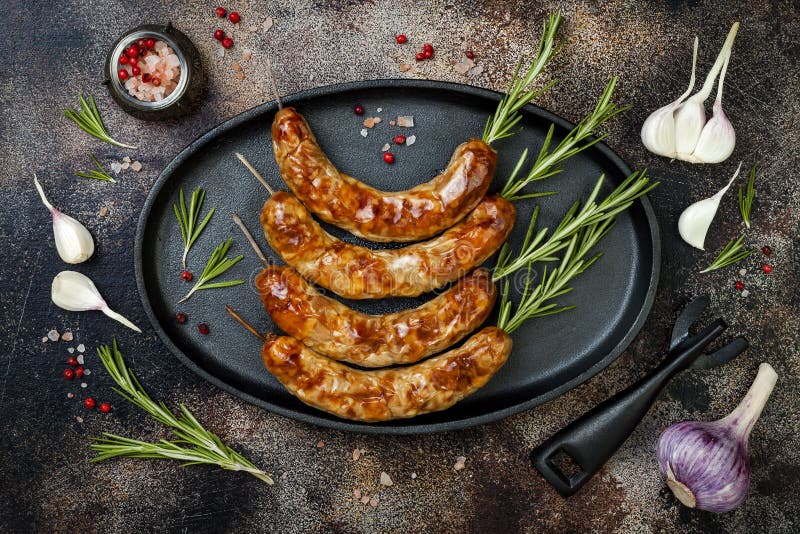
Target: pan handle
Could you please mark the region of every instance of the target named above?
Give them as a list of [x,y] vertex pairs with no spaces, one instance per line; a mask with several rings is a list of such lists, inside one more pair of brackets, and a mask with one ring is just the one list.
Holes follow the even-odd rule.
[[[668,358],[643,379],[597,406],[570,424],[533,450],[531,457],[535,467],[552,486],[564,497],[572,496],[605,464],[636,428],[661,390],[674,375],[686,368],[700,355],[710,342],[722,333],[726,326],[723,320],[717,320],[701,333],[677,348],[678,354]],[[578,471],[570,473],[557,463],[561,454],[567,454],[577,465]]]

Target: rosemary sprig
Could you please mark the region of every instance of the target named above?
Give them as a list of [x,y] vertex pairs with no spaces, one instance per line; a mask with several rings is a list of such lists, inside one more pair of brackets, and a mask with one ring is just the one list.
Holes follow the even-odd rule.
[[231,260],[226,255],[229,248],[232,242],[232,237],[215,248],[202,273],[193,287],[178,303],[188,300],[196,291],[209,289],[231,287],[245,283],[240,279],[209,283],[213,279],[223,274],[242,259],[244,255],[240,255]]
[[186,270],[186,261],[189,250],[210,220],[215,211],[214,207],[209,211],[200,224],[196,226],[205,196],[205,190],[198,186],[192,194],[188,211],[186,206],[183,189],[179,191],[179,204],[173,204],[173,210],[178,221],[182,239],[185,246],[182,258],[182,266]]
[[510,201],[541,196],[545,195],[541,193],[529,194],[518,194],[530,183],[548,178],[561,172],[560,164],[571,157],[601,141],[606,135],[590,138],[598,127],[616,115],[628,109],[628,107],[619,107],[611,101],[617,82],[617,77],[610,79],[593,111],[579,122],[558,145],[552,152],[548,152],[554,132],[555,126],[551,125],[537,158],[532,167],[524,177],[516,178],[518,174],[528,157],[528,149],[524,150],[514,170],[507,181],[501,192],[501,196]]
[[83,95],[79,95],[80,107],[80,111],[72,109],[65,109],[64,114],[78,125],[83,131],[104,142],[124,148],[136,149],[137,147],[121,143],[113,139],[108,133],[100,115],[93,96],[90,95],[88,101],[84,99]]
[[555,43],[555,38],[562,21],[561,13],[550,14],[547,21],[543,23],[543,30],[536,55],[522,78],[519,74],[523,61],[521,57],[515,68],[509,87],[494,113],[487,120],[482,138],[488,145],[496,141],[513,135],[512,131],[522,117],[518,110],[551,88],[557,81],[553,81],[538,89],[530,89],[526,90],[541,73],[561,46]]
[[748,257],[756,251],[754,250],[742,250],[744,247],[743,243],[744,239],[744,234],[737,239],[731,239],[716,258],[707,268],[699,272],[703,273],[719,269],[740,261]]
[[111,182],[116,184],[116,181],[105,169],[99,162],[94,155],[90,153],[90,156],[95,165],[96,168],[90,170],[86,172],[75,172],[74,174],[77,176],[92,179]]
[[99,453],[91,462],[97,462],[116,457],[175,459],[184,461],[184,466],[199,464],[212,464],[227,470],[244,471],[269,484],[273,483],[271,476],[257,467],[241,455],[223,443],[217,435],[205,429],[202,425],[184,405],[180,404],[180,415],[175,415],[162,401],[156,402],[147,393],[125,363],[115,338],[111,347],[102,344],[97,350],[100,359],[109,374],[120,388],[113,388],[115,392],[170,428],[177,439],[171,441],[163,439],[156,443],[152,443],[128,438],[105,432],[103,438],[93,438],[92,450]]
[[752,165],[745,192],[741,186],[738,189],[738,202],[741,214],[747,228],[751,226],[750,221],[752,206],[755,196],[754,182],[755,180],[756,166]]
[[581,207],[579,200],[572,205],[552,234],[548,237],[548,228],[543,228],[534,234],[534,229],[539,210],[535,209],[519,254],[512,259],[510,246],[506,243],[501,249],[493,275],[493,280],[497,281],[535,262],[556,260],[554,254],[570,246],[570,238],[583,229],[613,219],[617,214],[631,206],[634,201],[658,186],[658,182],[651,183],[646,171],[634,172],[627,178],[599,204],[596,201],[605,178],[601,176],[587,199]]
[[615,223],[614,218],[608,218],[584,227],[569,239],[559,266],[550,271],[545,267],[542,274],[542,281],[537,285],[532,284],[532,263],[528,263],[526,279],[521,300],[515,309],[509,297],[510,282],[506,279],[503,283],[497,326],[509,334],[516,330],[522,323],[532,318],[555,314],[572,309],[575,305],[561,306],[549,301],[572,291],[568,285],[571,280],[582,273],[598,260],[601,253],[587,259],[590,250],[608,233]]

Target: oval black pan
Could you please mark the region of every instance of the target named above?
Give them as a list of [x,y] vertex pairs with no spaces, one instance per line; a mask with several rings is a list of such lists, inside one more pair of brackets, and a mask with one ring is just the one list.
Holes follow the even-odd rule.
[[[263,310],[252,283],[261,265],[230,218],[237,211],[271,258],[281,262],[264,241],[257,215],[268,193],[233,156],[242,151],[276,189],[284,188],[271,151],[270,126],[276,107],[272,102],[247,111],[210,131],[186,148],[166,167],[147,198],[138,224],[135,254],[137,284],[146,313],[160,337],[181,362],[218,387],[266,409],[310,423],[358,432],[408,434],[451,430],[494,421],[547,401],[590,378],[619,356],[640,330],[652,303],[658,280],[660,253],[658,227],[650,204],[645,198],[619,217],[618,224],[600,245],[604,257],[573,283],[574,291],[560,299],[561,304],[578,304],[574,311],[529,321],[513,335],[515,348],[508,362],[485,388],[446,411],[389,423],[365,424],[342,420],[302,404],[285,390],[261,365],[259,340],[240,327],[223,309],[227,302],[264,333],[275,328]],[[480,137],[485,121],[502,95],[486,90],[450,83],[410,80],[379,80],[324,87],[286,97],[283,104],[295,107],[305,115],[323,147],[339,169],[383,190],[406,189],[429,179],[447,164],[454,148],[468,137]],[[197,277],[214,246],[231,236],[235,239],[229,255],[244,254],[246,258],[222,277],[247,279],[247,284],[232,288],[201,291],[179,307],[174,303],[191,287],[179,279],[182,244],[172,208],[181,187],[188,196],[199,185],[207,190],[205,210],[215,206],[217,213],[189,254],[189,267]],[[563,173],[537,185],[539,191],[558,190],[557,195],[540,199],[540,226],[554,227],[574,200],[586,196],[601,173],[607,175],[606,194],[631,171],[606,145],[599,144],[566,162]],[[551,123],[556,125],[554,145],[573,125],[535,106],[526,106],[519,133],[497,144],[499,162],[493,189],[505,180],[525,146],[535,155]],[[353,307],[369,313],[384,313],[424,302],[422,298],[350,302]],[[383,163],[381,147],[399,133],[417,136],[414,146],[391,146],[396,158],[394,166]],[[519,245],[536,200],[517,203],[518,220],[509,242]],[[367,116],[381,116],[384,121],[361,137],[362,119],[351,111],[356,102],[365,106]],[[415,128],[391,127],[388,120],[399,115],[414,115]],[[178,310],[188,313],[189,323],[177,326],[173,317]],[[210,324],[211,335],[201,336],[195,326],[201,321]],[[329,227],[339,238],[360,242],[346,233]]]

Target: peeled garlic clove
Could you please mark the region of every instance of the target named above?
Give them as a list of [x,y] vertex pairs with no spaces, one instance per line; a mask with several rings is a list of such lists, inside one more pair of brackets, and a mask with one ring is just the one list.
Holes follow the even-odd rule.
[[681,215],[678,222],[678,229],[681,236],[685,242],[698,249],[704,250],[704,242],[707,232],[716,213],[721,199],[738,175],[741,168],[741,162],[735,173],[726,186],[714,195],[710,197],[697,202],[686,208]]
[[713,116],[704,127],[693,154],[695,159],[703,163],[718,163],[727,159],[733,152],[736,140],[735,132],[722,107],[722,95],[725,77],[730,57],[730,53],[724,63],[720,77],[716,99],[713,108]]
[[43,203],[51,211],[56,249],[61,259],[66,263],[75,264],[85,261],[91,257],[94,251],[94,241],[88,230],[78,221],[54,208],[48,201],[38,180],[34,174],[34,182]]
[[674,114],[679,105],[685,100],[694,88],[696,72],[696,65],[698,46],[698,38],[695,36],[691,76],[688,89],[674,102],[655,111],[646,119],[642,127],[641,134],[642,142],[648,150],[658,155],[672,158],[676,157],[675,132],[675,125]]
[[110,309],[90,278],[80,273],[73,271],[61,271],[53,280],[51,287],[51,298],[54,303],[61,308],[70,311],[85,311],[98,310],[137,332],[141,333],[140,329],[126,318]]
[[688,160],[694,151],[707,120],[705,108],[702,100],[698,101],[693,97],[681,105],[675,113],[674,117],[675,123],[675,136],[676,158],[683,160]]

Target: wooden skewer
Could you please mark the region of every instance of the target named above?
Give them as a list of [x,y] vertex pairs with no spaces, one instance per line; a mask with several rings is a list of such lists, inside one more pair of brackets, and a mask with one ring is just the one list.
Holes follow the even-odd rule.
[[276,82],[274,76],[271,63],[268,54],[265,58],[267,69],[269,79],[271,84],[272,90],[278,106],[279,111],[283,108],[281,99],[278,91]]
[[225,304],[225,307],[228,313],[251,333],[263,341],[265,340],[265,336],[257,331],[255,328],[248,323],[241,317],[229,306]]
[[254,250],[264,266],[269,266],[269,262],[254,239],[252,235],[246,227],[240,217],[235,213],[233,213],[232,217],[234,221],[243,233],[253,249]]
[[253,166],[240,152],[235,152],[236,156],[245,166],[261,183],[268,191],[270,195],[274,195],[274,191],[264,178]]

